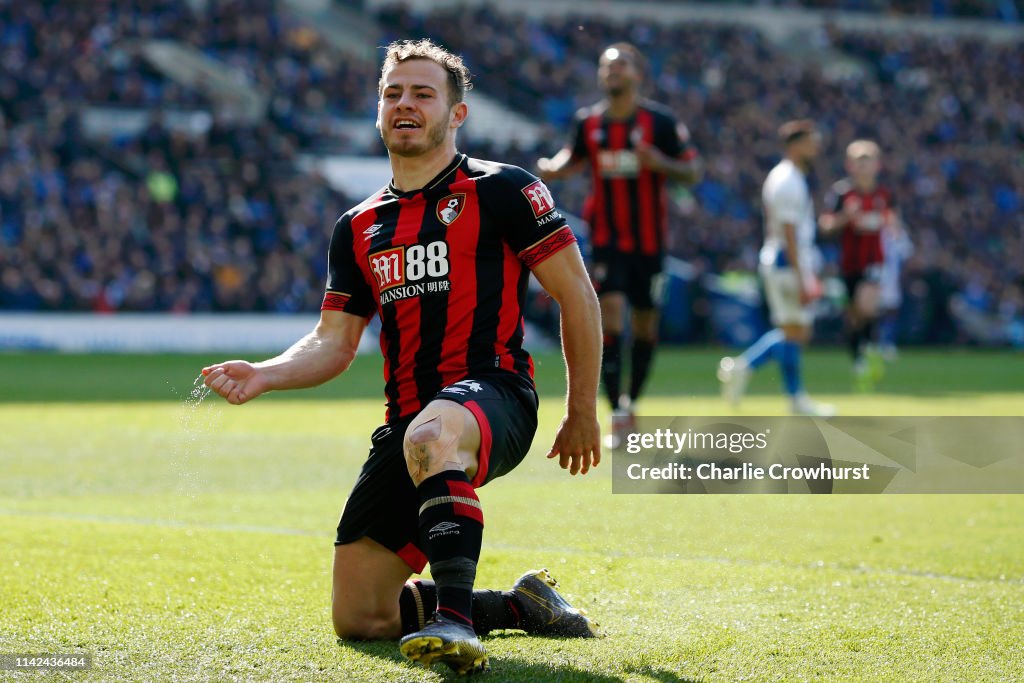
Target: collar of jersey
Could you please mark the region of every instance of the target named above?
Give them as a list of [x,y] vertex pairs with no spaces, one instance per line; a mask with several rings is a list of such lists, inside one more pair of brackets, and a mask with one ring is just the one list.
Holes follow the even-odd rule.
[[422,188],[403,192],[396,188],[392,179],[387,188],[387,194],[399,199],[404,198],[409,198],[419,193],[424,193],[441,185],[462,163],[465,159],[466,155],[462,153],[457,153],[452,161]]

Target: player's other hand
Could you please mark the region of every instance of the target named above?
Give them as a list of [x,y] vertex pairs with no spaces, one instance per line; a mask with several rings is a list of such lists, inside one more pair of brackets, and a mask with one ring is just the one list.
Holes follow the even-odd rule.
[[666,158],[662,152],[647,142],[638,142],[634,144],[634,152],[641,167],[657,173],[662,172],[666,166],[665,162]]
[[269,389],[269,384],[263,372],[248,361],[234,360],[209,366],[202,369],[205,385],[232,404],[239,405],[251,400],[264,393]]
[[552,446],[547,455],[549,459],[558,456],[561,469],[568,469],[571,475],[586,474],[591,468],[599,465],[601,459],[600,442],[600,427],[596,414],[583,417],[568,414],[561,422]]
[[834,232],[841,227],[840,222],[835,214],[831,213],[825,213],[820,216],[818,223],[823,232],[828,233]]
[[819,299],[823,296],[823,287],[820,280],[814,275],[803,277],[800,292],[800,299],[801,305],[807,305]]
[[551,158],[544,157],[537,160],[536,165],[539,178],[546,182],[557,179],[558,177],[558,167],[554,160]]

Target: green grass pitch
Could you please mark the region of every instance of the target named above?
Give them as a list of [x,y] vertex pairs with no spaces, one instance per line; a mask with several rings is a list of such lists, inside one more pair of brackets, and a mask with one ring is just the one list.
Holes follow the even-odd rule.
[[[366,451],[369,433],[382,417],[380,360],[362,356],[347,376],[314,391],[267,396],[245,407],[189,400],[193,378],[210,356],[83,356],[0,354],[0,654],[91,652],[93,670],[46,675],[54,680],[165,681],[441,681],[450,678],[441,666],[431,673],[404,663],[394,642],[337,644],[329,617],[331,541],[338,514]],[[679,681],[1011,681],[1024,679],[1024,496],[612,496],[608,466],[574,479],[543,458],[560,415],[562,372],[558,356],[542,355],[537,362],[542,401],[540,432],[528,459],[516,472],[480,490],[488,519],[477,584],[505,588],[524,570],[546,565],[560,581],[566,595],[600,621],[608,637],[591,641],[546,640],[506,631],[485,639],[493,668],[484,681],[675,682]],[[850,393],[847,359],[827,350],[807,357],[808,387],[814,396],[837,403],[844,415],[1024,415],[1024,385],[1020,354],[910,351],[894,365],[875,395]],[[728,414],[712,377],[718,351],[686,350],[661,354],[644,414]],[[777,372],[770,367],[755,379],[744,414],[782,414]],[[36,680],[33,675],[0,670],[0,680]]]

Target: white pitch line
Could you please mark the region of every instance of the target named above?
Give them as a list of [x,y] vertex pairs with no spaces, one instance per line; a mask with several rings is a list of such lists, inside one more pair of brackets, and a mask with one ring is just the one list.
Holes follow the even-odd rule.
[[[1008,578],[969,577],[906,569],[887,569],[819,562],[808,564],[791,564],[778,561],[700,556],[669,555],[652,553],[646,554],[633,551],[611,550],[606,551],[578,549],[563,547],[526,546],[489,542],[486,547],[509,552],[534,552],[549,553],[554,556],[577,556],[590,555],[602,557],[692,562],[727,565],[742,567],[769,567],[785,569],[810,570],[827,569],[858,574],[930,579],[959,582],[1006,584],[1024,584],[1024,577]],[[175,520],[117,516],[93,515],[72,513],[27,511],[0,509],[0,515],[71,521],[152,526],[213,531],[255,533],[288,536],[331,538],[333,532],[256,525],[234,524],[209,524]]]

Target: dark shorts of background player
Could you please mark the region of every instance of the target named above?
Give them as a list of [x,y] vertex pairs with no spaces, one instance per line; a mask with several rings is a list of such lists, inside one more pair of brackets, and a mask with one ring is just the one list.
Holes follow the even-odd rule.
[[880,284],[882,264],[872,264],[863,270],[855,272],[843,273],[843,279],[847,293],[848,301],[852,305],[856,292],[861,283],[869,283]]
[[592,252],[590,274],[596,291],[599,296],[614,292],[623,292],[632,308],[643,310],[657,308],[659,304],[657,291],[662,269],[662,256],[626,253],[595,247]]
[[[337,529],[336,545],[343,545],[367,537],[396,553],[416,574],[422,571],[428,560],[419,545],[419,499],[404,458],[403,443],[406,430],[415,416],[411,416],[380,426],[371,437],[371,449],[346,504]],[[481,444],[478,470],[471,483],[476,488],[511,471],[522,461],[530,447],[537,428],[538,398],[531,382],[509,371],[476,375],[444,389],[433,398],[453,401],[467,407],[475,416],[481,432]],[[480,388],[476,392],[469,382],[473,382]]]

